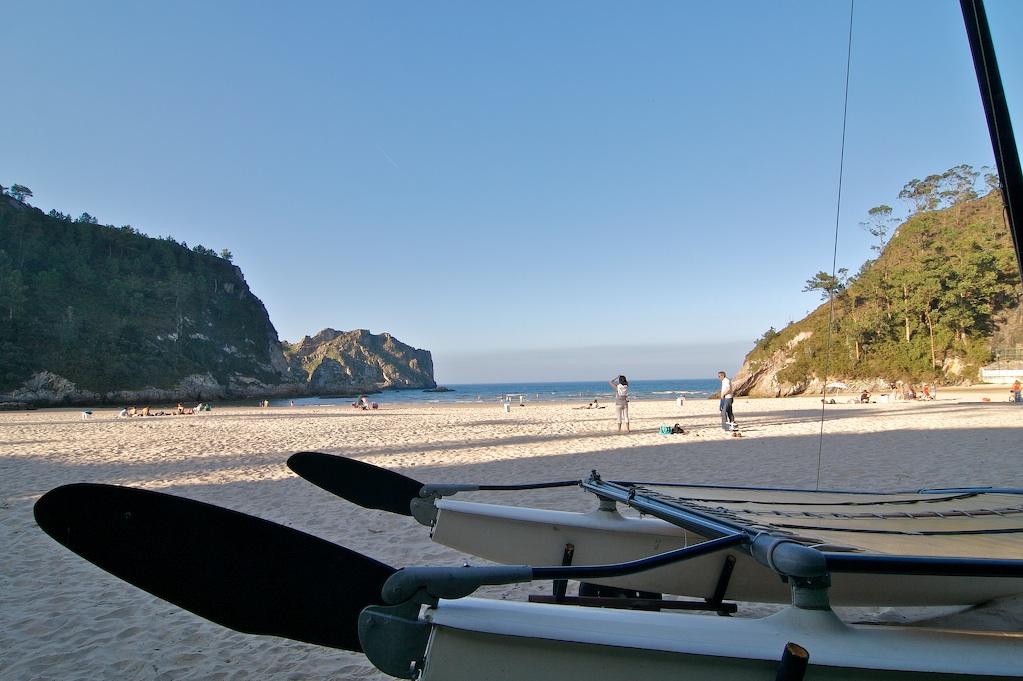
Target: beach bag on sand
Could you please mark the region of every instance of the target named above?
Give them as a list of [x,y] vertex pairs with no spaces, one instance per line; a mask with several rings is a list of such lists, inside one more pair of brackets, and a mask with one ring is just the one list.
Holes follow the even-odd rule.
[[674,432],[672,426],[662,425],[659,430],[660,435],[670,435]]

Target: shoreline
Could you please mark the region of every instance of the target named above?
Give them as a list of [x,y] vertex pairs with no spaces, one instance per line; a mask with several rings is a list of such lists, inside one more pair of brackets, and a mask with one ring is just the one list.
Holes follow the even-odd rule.
[[[936,400],[895,401],[891,404],[910,404],[948,401],[1007,402],[1010,393],[1008,385],[994,384],[975,384],[970,386],[938,387]],[[454,401],[424,399],[415,401],[388,402],[384,400],[379,401],[380,409],[427,407],[454,408],[499,408],[502,403],[497,399]],[[317,409],[352,409],[351,404],[281,405],[272,404],[268,407],[262,407],[249,398],[244,400],[204,401],[217,409],[290,410]],[[0,410],[0,415],[9,414],[64,411],[71,413],[80,413],[84,410],[90,410],[95,414],[99,412],[118,412],[123,405],[116,406],[109,403],[85,403],[76,405],[35,405],[22,409]],[[593,400],[582,397],[549,399],[525,399],[525,406],[574,406],[585,405]],[[791,401],[821,399],[818,395],[804,395],[782,397],[756,396],[745,395],[735,398],[735,402],[776,400]],[[643,396],[630,399],[630,404],[675,404],[676,397]],[[398,391],[384,390],[376,393],[359,393],[348,396],[312,396],[303,399],[345,400],[362,395],[385,395]],[[835,399],[837,403],[846,403],[858,397],[859,391],[842,391],[828,394],[827,399]],[[146,404],[153,410],[175,410],[177,403],[152,402]],[[686,404],[718,401],[716,396],[702,397],[686,397]],[[512,401],[512,412],[521,407],[519,403]],[[609,397],[603,406],[613,406],[613,398]],[[872,400],[876,401],[877,394],[872,394]]]

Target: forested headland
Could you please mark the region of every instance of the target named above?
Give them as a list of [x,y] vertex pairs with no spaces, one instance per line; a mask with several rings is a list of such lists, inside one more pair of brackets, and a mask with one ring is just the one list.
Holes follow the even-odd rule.
[[13,185],[10,195],[0,196],[0,368],[0,390],[14,388],[34,372],[46,370],[97,392],[174,385],[187,375],[210,373],[225,386],[236,375],[247,375],[266,383],[281,380],[272,366],[272,347],[278,340],[262,303],[250,293],[240,270],[231,263],[231,253],[176,242],[172,237],[150,238],[130,226],[101,225],[86,212],[76,219],[53,210],[48,215],[26,204]]
[[976,380],[979,368],[992,360],[996,349],[1012,349],[1022,341],[1017,317],[1022,290],[1011,238],[1003,218],[1003,206],[995,177],[961,164],[941,174],[906,183],[898,197],[908,205],[908,216],[902,221],[888,204],[872,208],[861,225],[875,238],[876,258],[867,260],[853,276],[843,269],[833,274],[818,272],[808,280],[803,290],[819,292],[824,303],[802,320],[765,332],[747,357],[740,375],[745,391],[754,394],[791,394],[820,389],[826,381],[959,383]]
[[46,214],[26,202],[33,192],[22,184],[0,187],[0,404],[120,403],[371,392],[387,388],[435,388],[431,352],[407,346],[385,333],[323,331],[296,344],[282,344],[262,302],[250,290],[230,251],[180,243],[172,237],[152,238],[131,226],[102,225],[86,212],[75,218],[53,210]]

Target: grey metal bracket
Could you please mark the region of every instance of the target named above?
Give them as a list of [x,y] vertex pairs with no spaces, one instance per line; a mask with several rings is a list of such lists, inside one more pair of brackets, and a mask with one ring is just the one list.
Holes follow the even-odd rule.
[[533,580],[533,567],[522,565],[518,566],[413,567],[401,569],[392,574],[386,581],[382,589],[382,595],[384,602],[392,604],[402,604],[414,598],[421,604],[436,605],[438,599],[455,599],[468,596],[483,585],[496,585],[529,582]]
[[422,669],[432,624],[419,618],[421,606],[435,607],[441,598],[454,599],[469,595],[484,584],[502,584],[532,581],[532,570],[527,566],[468,567],[408,568],[399,570],[389,577],[382,590],[383,600],[391,605],[375,605],[364,608],[359,617],[359,638],[364,652],[375,667],[392,676],[404,679],[416,678],[418,669]]
[[417,522],[427,527],[433,527],[436,521],[438,510],[434,502],[440,497],[433,496],[422,498],[424,497],[413,498],[410,502],[410,508],[412,515]]
[[[567,579],[555,579],[553,582],[553,596],[556,602],[560,602],[565,598],[567,589]],[[572,566],[575,548],[574,544],[566,543],[564,549],[561,566]]]
[[421,497],[442,497],[451,496],[461,491],[478,491],[481,485],[475,484],[437,483],[428,483],[423,485],[419,493]]
[[735,556],[731,554],[726,554],[713,594],[705,600],[707,608],[716,610],[717,614],[723,616],[727,616],[735,612],[736,608],[735,604],[725,604],[724,600],[736,562]]
[[401,604],[389,606],[368,606],[360,613],[358,626],[360,643],[366,656],[377,669],[396,678],[415,679],[423,664],[431,630],[431,623],[419,619],[420,603],[411,600]]
[[437,514],[436,501],[444,497],[451,496],[461,491],[476,491],[480,489],[480,485],[472,484],[438,483],[428,483],[421,487],[418,498],[413,498],[410,503],[410,509],[413,517],[421,524],[432,528],[436,521]]

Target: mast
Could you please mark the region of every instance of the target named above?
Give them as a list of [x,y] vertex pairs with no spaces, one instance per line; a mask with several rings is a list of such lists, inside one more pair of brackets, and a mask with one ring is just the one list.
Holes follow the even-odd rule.
[[962,10],[985,112],[1001,186],[1006,219],[1016,252],[1018,268],[1023,275],[1023,175],[1008,108],[994,50],[983,0],[960,0]]

